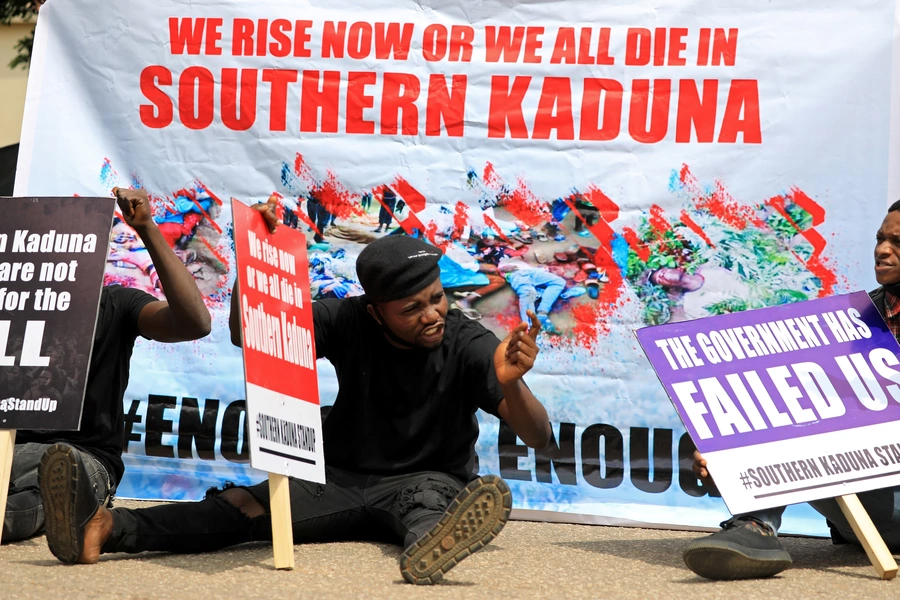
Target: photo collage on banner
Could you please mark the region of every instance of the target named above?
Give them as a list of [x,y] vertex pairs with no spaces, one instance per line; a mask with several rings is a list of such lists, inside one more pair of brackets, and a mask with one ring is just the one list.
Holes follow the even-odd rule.
[[[872,246],[887,200],[894,3],[874,0],[854,5],[794,0],[763,11],[738,3],[697,0],[671,7],[652,2],[541,1],[520,5],[501,2],[369,2],[364,7],[342,0],[195,3],[86,0],[45,5],[38,26],[17,175],[17,194],[106,195],[113,186],[142,187],[150,194],[159,228],[195,277],[213,316],[213,334],[201,341],[172,348],[141,340],[133,356],[134,377],[126,394],[126,475],[118,493],[123,497],[193,499],[220,482],[256,483],[266,475],[249,468],[249,440],[240,351],[230,344],[227,322],[235,265],[230,197],[251,205],[277,194],[281,224],[306,236],[312,300],[362,294],[353,264],[365,245],[386,235],[416,235],[443,249],[441,279],[453,307],[503,337],[528,308],[537,311],[543,324],[538,362],[526,381],[550,413],[555,441],[545,450],[531,451],[500,421],[481,413],[477,450],[481,472],[503,475],[512,488],[516,508],[561,521],[714,527],[730,513],[689,470],[694,447],[633,333],[637,329],[874,288]],[[123,221],[114,221],[106,279],[161,294],[145,248]],[[806,507],[786,512],[783,532],[825,533],[824,524]],[[337,383],[328,362],[317,364],[322,404],[332,403]],[[95,40],[116,38],[115,53]]]

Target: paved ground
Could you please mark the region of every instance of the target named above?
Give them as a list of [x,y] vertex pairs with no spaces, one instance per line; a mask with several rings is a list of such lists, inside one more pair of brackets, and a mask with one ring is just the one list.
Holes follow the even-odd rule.
[[[349,543],[297,546],[295,552],[296,569],[291,572],[274,571],[270,545],[254,544],[207,555],[148,554],[137,557],[110,554],[94,566],[65,566],[52,557],[43,538],[0,547],[0,598],[32,599],[73,598],[114,598],[121,599],[189,598],[196,600],[211,598],[458,598],[462,599],[575,598],[835,598],[900,598],[900,580],[880,581],[862,551],[820,539],[786,538],[785,543],[795,562],[794,568],[771,580],[714,583],[694,576],[681,562],[681,550],[694,533],[630,528],[511,522],[492,545],[462,562],[440,585],[428,588],[407,585],[398,574],[396,547],[370,543]],[[118,505],[140,506],[148,503],[122,502]]]

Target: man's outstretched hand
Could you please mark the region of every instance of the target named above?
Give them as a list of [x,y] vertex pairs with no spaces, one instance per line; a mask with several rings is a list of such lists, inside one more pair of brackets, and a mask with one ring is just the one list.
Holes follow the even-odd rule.
[[116,198],[119,207],[126,223],[131,227],[137,230],[153,224],[152,213],[149,197],[144,189],[129,190],[117,187],[113,187],[112,191]]
[[277,210],[278,202],[278,195],[272,194],[269,198],[266,203],[252,205],[251,208],[262,214],[269,232],[270,233],[274,233],[278,224]]
[[541,324],[537,317],[532,311],[528,311],[528,316],[531,322],[531,326],[523,322],[516,326],[497,348],[494,355],[494,362],[496,374],[500,384],[504,385],[522,378],[533,366],[539,351],[536,341],[541,329]]

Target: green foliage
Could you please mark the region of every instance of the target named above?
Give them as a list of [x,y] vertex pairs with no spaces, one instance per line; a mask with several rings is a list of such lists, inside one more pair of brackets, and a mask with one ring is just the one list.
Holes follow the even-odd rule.
[[712,315],[719,315],[737,312],[741,312],[755,307],[751,305],[751,301],[747,299],[737,299],[735,298],[708,305],[703,308]]
[[[37,14],[33,0],[0,0],[0,24],[5,25],[10,25],[14,20],[21,19],[26,19]],[[18,41],[15,47],[17,51],[17,56],[8,64],[9,68],[13,69],[19,67],[26,68],[30,62],[33,43],[33,30]]]
[[763,205],[754,206],[755,213],[762,222],[749,223],[744,227],[729,225],[705,210],[689,208],[692,219],[713,243],[700,243],[684,224],[676,221],[672,229],[661,232],[653,229],[648,215],[644,215],[637,227],[637,238],[646,247],[649,257],[643,261],[633,249],[629,249],[625,275],[642,303],[644,323],[655,324],[668,322],[672,309],[681,302],[678,292],[668,291],[648,280],[654,270],[665,267],[682,269],[686,273],[699,272],[705,266],[723,268],[737,275],[747,288],[746,297],[729,298],[704,307],[709,314],[718,315],[807,300],[816,297],[822,283],[803,264],[812,254],[812,245],[799,234],[812,226],[812,217],[807,211],[791,202],[787,202],[784,208],[789,218]]

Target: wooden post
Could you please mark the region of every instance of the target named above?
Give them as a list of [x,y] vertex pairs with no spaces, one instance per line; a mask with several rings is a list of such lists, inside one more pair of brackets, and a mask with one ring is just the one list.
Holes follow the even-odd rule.
[[898,566],[893,557],[855,493],[838,497],[836,500],[881,579],[888,580],[893,579],[897,574]]
[[14,430],[0,430],[0,537],[2,537],[3,524],[5,516],[7,499],[10,482],[12,461],[13,459],[16,431]]
[[268,474],[273,541],[273,547],[275,568],[281,570],[292,570],[294,566],[294,554],[292,524],[289,488],[289,477],[273,473]]

